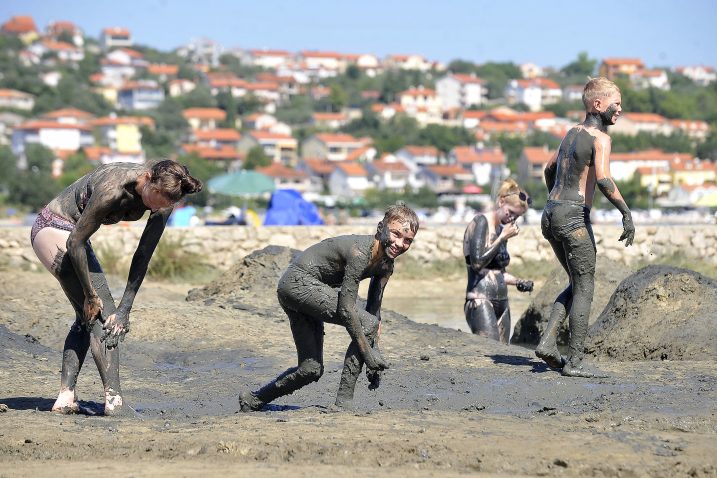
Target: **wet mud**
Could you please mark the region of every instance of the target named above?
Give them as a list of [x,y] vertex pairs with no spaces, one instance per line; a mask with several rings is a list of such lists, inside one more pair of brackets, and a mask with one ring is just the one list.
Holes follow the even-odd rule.
[[[569,282],[567,274],[555,260],[555,267],[548,277],[543,286],[536,290],[534,299],[517,321],[511,341],[514,344],[537,345],[549,321],[551,308],[556,298],[567,286]],[[634,271],[622,263],[608,259],[598,254],[596,268],[593,298],[588,323],[593,324],[598,318],[609,301],[613,293],[622,280],[629,276]],[[559,330],[557,339],[558,345],[568,345],[568,321],[566,317]]]
[[649,266],[629,276],[620,283],[596,322],[590,328],[586,347],[589,353],[603,357],[621,360],[717,360],[717,282],[693,271],[665,266]]
[[[353,410],[336,411],[333,406],[349,336],[342,327],[326,324],[324,359],[326,371],[321,379],[255,413],[239,413],[238,392],[262,385],[296,357],[287,318],[276,301],[275,283],[261,283],[279,275],[293,252],[276,251],[248,258],[215,282],[186,294],[187,288],[148,281],[139,292],[132,314],[132,330],[121,346],[121,377],[125,400],[135,412],[124,418],[92,416],[103,399],[101,383],[89,356],[78,381],[78,396],[89,415],[62,416],[49,412],[58,390],[62,343],[75,314],[50,274],[7,270],[0,285],[0,424],[0,476],[118,473],[123,476],[176,476],[180,474],[251,473],[258,476],[334,476],[338,473],[364,473],[370,476],[456,476],[480,472],[492,476],[716,476],[717,462],[713,444],[717,441],[717,361],[701,358],[678,361],[603,361],[600,367],[612,374],[610,379],[568,379],[551,370],[528,349],[506,345],[471,334],[415,322],[397,312],[383,311],[382,353],[391,364],[377,390],[370,391],[364,374],[358,379]],[[388,287],[402,287],[398,273]]]

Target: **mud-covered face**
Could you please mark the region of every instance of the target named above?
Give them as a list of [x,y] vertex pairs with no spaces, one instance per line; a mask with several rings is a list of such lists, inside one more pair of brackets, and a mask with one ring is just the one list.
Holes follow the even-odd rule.
[[410,229],[410,225],[408,221],[402,221],[395,219],[385,224],[379,223],[379,241],[386,254],[389,258],[394,259],[405,252],[409,249],[415,237],[415,233]]
[[147,182],[142,189],[141,195],[144,205],[152,211],[152,212],[172,206],[174,202],[160,191],[154,187],[151,183]]
[[605,102],[604,110],[599,109],[598,112],[604,125],[607,126],[615,124],[620,115],[622,110],[621,105],[621,97],[620,93],[612,93],[612,94],[602,99],[600,103]]

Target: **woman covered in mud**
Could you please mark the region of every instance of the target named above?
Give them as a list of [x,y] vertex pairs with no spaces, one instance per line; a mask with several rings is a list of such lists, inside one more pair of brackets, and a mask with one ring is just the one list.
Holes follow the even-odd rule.
[[493,209],[487,213],[477,214],[469,224],[464,234],[463,248],[468,274],[464,310],[467,323],[473,333],[509,343],[511,324],[507,285],[515,285],[520,292],[528,292],[533,290],[533,282],[529,280],[519,279],[504,271],[511,260],[507,250],[507,240],[519,234],[519,228],[516,222],[527,210],[532,201],[513,179],[508,179],[501,185]]
[[[175,161],[165,160],[150,166],[130,163],[115,163],[101,166],[76,181],[62,192],[41,211],[32,227],[31,236],[32,247],[40,261],[58,280],[75,311],[76,319],[68,334],[64,345],[60,392],[51,410],[63,413],[76,413],[80,411],[75,389],[78,375],[90,346],[103,383],[105,398],[104,411],[106,415],[118,414],[124,409],[119,380],[119,343],[129,331],[129,314],[135,297],[146,273],[149,261],[162,234],[174,204],[186,195],[202,190],[201,182],[190,175],[188,169]],[[118,306],[116,307],[105,277],[89,240],[102,224],[115,224],[121,221],[135,221],[143,217],[147,210],[150,214],[131,263],[127,285]]]
[[[288,369],[271,382],[255,392],[243,391],[239,398],[242,411],[258,410],[275,399],[291,393],[308,384],[319,380],[323,373],[323,346],[324,322],[342,325],[346,328],[352,340],[346,353],[336,403],[340,407],[351,407],[356,382],[364,363],[371,390],[379,386],[381,371],[389,367],[380,353],[378,343],[381,303],[385,287],[394,270],[394,260],[409,249],[419,228],[418,218],[411,209],[403,205],[395,205],[388,208],[374,235],[349,235],[330,238],[310,247],[294,259],[280,279],[277,290],[279,302],[288,316],[298,355],[298,366]],[[359,282],[370,277],[366,309],[361,311],[357,306]]]

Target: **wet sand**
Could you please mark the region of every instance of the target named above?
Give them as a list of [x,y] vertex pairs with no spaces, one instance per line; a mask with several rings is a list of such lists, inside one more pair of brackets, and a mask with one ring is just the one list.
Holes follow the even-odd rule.
[[[250,474],[258,476],[331,476],[360,473],[369,476],[455,476],[478,473],[489,476],[717,476],[717,364],[713,361],[599,362],[599,366],[613,375],[608,379],[566,379],[546,367],[525,348],[504,345],[449,328],[417,323],[395,313],[384,313],[382,348],[391,365],[378,391],[368,391],[364,375],[357,384],[356,411],[332,410],[348,336],[339,326],[326,326],[325,351],[326,372],[320,381],[276,402],[265,412],[239,414],[238,391],[263,383],[296,362],[288,322],[271,295],[245,299],[244,303],[184,301],[189,287],[147,281],[134,303],[131,333],[123,344],[121,377],[126,400],[136,411],[132,417],[62,416],[48,412],[57,393],[62,343],[73,317],[58,285],[49,274],[6,270],[0,283],[0,363],[0,476],[62,476],[79,473],[127,476]],[[90,356],[78,380],[78,398],[91,410],[101,403],[101,382]],[[392,278],[384,304],[392,308],[390,290],[404,288],[431,300],[445,300],[449,290],[462,290],[463,282],[420,290],[417,284]],[[113,279],[115,296],[123,283]]]

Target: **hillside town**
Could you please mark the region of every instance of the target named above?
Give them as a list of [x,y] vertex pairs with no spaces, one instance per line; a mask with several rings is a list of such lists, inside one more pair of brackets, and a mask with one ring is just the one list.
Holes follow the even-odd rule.
[[[136,44],[130,28],[109,25],[100,32],[85,32],[71,21],[58,20],[41,27],[29,16],[15,16],[1,23],[0,82],[0,147],[20,171],[38,168],[38,155],[47,159],[52,180],[66,185],[98,164],[147,161],[166,157],[190,164],[205,177],[250,168],[273,179],[276,189],[291,188],[313,199],[330,198],[339,204],[355,204],[372,195],[409,194],[438,204],[447,199],[486,204],[499,181],[512,175],[536,197],[536,206],[544,195],[543,170],[567,131],[583,119],[582,88],[588,76],[600,75],[617,81],[623,90],[624,112],[610,133],[613,137],[612,174],[638,208],[674,208],[717,207],[717,117],[714,107],[717,74],[712,66],[690,65],[668,69],[645,65],[640,59],[615,57],[592,60],[585,54],[561,69],[529,64],[474,64],[460,59],[445,65],[416,53],[378,57],[370,53],[227,48],[207,38],[195,39],[169,53]],[[679,98],[701,98],[697,108],[687,109]]]

